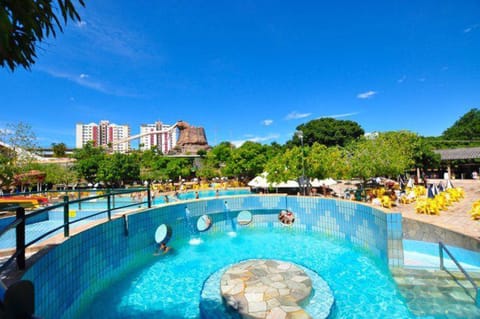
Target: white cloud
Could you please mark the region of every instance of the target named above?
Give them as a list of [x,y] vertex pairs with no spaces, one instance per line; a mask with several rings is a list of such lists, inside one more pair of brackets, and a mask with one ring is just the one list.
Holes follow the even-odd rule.
[[368,92],[359,93],[357,96],[357,98],[362,99],[368,99],[372,97],[378,93],[375,91],[366,91]]
[[360,113],[358,112],[352,112],[350,113],[339,114],[331,115],[327,115],[319,117],[320,118],[339,118],[352,116]]
[[239,140],[231,141],[231,143],[237,147],[239,147],[244,143],[248,141],[250,141],[260,143],[277,139],[280,136],[277,134],[270,134],[270,135],[262,137],[251,137],[243,140]]
[[78,21],[76,24],[77,27],[80,28],[85,28],[87,26],[87,22],[83,20],[82,21]]
[[480,27],[480,24],[477,24],[470,26],[464,29],[463,31],[464,33],[468,33]]
[[91,17],[88,21],[88,23],[84,20],[76,24],[78,33],[85,38],[86,42],[90,44],[89,49],[94,46],[97,51],[102,50],[114,55],[126,57],[137,61],[147,56],[144,52],[145,48],[148,44],[145,43],[143,36],[138,34],[124,26],[118,24],[112,19],[107,19],[107,20],[95,17]]
[[312,113],[299,113],[295,111],[293,111],[286,116],[286,120],[300,119],[303,118],[309,117]]
[[270,126],[273,122],[273,120],[269,119],[265,119],[267,120],[262,121],[262,124],[265,126]]
[[84,87],[86,87],[105,94],[117,96],[132,97],[137,97],[137,95],[126,91],[122,89],[116,88],[106,84],[99,81],[90,80],[90,75],[82,73],[79,75],[72,74],[67,72],[63,72],[52,69],[44,68],[40,68],[40,70],[54,77],[68,80]]

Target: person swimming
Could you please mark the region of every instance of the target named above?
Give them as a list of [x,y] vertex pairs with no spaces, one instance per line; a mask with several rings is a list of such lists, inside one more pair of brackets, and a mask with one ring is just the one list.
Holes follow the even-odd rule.
[[171,250],[172,249],[163,242],[157,247],[157,248],[154,254],[155,255],[159,255],[161,253],[165,254]]

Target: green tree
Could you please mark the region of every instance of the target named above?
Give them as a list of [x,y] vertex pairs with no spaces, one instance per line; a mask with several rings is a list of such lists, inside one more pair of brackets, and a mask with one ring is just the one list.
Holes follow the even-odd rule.
[[59,164],[39,164],[38,169],[46,173],[45,179],[45,183],[56,185],[57,184],[61,184],[68,185],[73,184],[78,181],[78,176],[76,172],[72,166],[63,165]]
[[15,167],[11,156],[9,151],[2,147],[0,147],[0,189],[4,186],[8,187],[9,186],[13,184],[15,172]]
[[[297,130],[303,132],[303,143],[310,146],[316,142],[327,146],[344,146],[364,135],[364,130],[355,122],[347,120],[337,120],[333,118],[320,118],[308,122],[297,127]],[[292,139],[287,145],[293,144],[296,145],[300,145],[302,140],[295,134]]]
[[463,141],[465,142],[459,142],[464,145],[466,144],[468,145],[470,141],[474,141],[477,145],[480,141],[480,109],[473,108],[459,119],[449,128],[445,130],[442,134],[442,139]]
[[52,143],[53,156],[56,157],[65,157],[66,155],[66,153],[67,147],[65,143]]
[[9,186],[13,181],[14,174],[24,173],[31,169],[33,162],[37,159],[37,155],[35,153],[37,148],[35,135],[30,126],[31,125],[22,122],[15,124],[7,124],[5,129],[0,129],[0,141],[5,144],[0,150],[0,161],[2,165],[0,167],[0,185]]
[[336,179],[342,179],[348,177],[349,171],[347,152],[342,148],[338,146],[327,147],[324,145],[318,143],[314,143],[311,148],[306,161],[306,165],[311,178],[325,179],[330,177]]
[[227,167],[226,169],[227,164],[231,159],[235,146],[229,142],[223,142],[213,147],[213,148],[208,151],[206,155],[202,158],[200,167],[196,172],[196,176],[203,178],[211,178],[217,176],[221,176],[228,175],[229,172]]
[[263,172],[267,159],[267,147],[266,147],[259,143],[248,141],[232,151],[231,156],[227,163],[224,171],[226,176],[233,177],[242,177],[250,179]]
[[[8,66],[13,72],[19,65],[28,69],[34,64],[37,56],[36,52],[38,44],[51,35],[55,38],[57,29],[63,32],[62,19],[64,25],[69,20],[76,21],[80,21],[80,17],[71,0],[56,0],[57,8],[52,0],[0,0],[0,65],[3,67]],[[79,5],[84,6],[84,0],[78,0]]]
[[395,177],[403,173],[414,165],[414,147],[410,142],[413,133],[407,132],[388,132],[380,133],[377,137],[369,138],[363,138],[349,146],[349,164],[352,176],[360,178],[365,182],[369,178],[378,176]]
[[138,160],[136,160],[135,155],[124,154],[120,153],[113,153],[115,154],[106,155],[100,163],[97,172],[96,180],[105,182],[109,187],[120,187],[127,183],[131,183],[139,179],[140,175],[140,165]]
[[140,161],[140,179],[143,180],[153,181],[154,180],[161,180],[165,178],[156,168],[156,161],[162,156],[158,153],[156,148],[152,148],[142,152],[138,154]]
[[106,154],[104,149],[100,147],[95,147],[91,141],[89,141],[82,148],[74,150],[73,156],[76,160],[74,167],[80,178],[83,178],[87,181],[91,183],[95,182],[97,175],[100,163],[104,158]]
[[281,145],[276,142],[272,142],[270,145],[266,145],[266,156],[267,160],[272,158],[278,154],[284,152],[286,148],[284,145]]
[[414,167],[424,169],[431,168],[435,168],[440,166],[441,160],[440,155],[434,152],[433,144],[429,140],[419,136],[416,136],[416,138],[412,139],[411,144],[413,147],[413,155]]
[[[287,149],[283,152],[278,154],[274,157],[268,160],[265,166],[265,170],[267,173],[267,181],[270,183],[277,183],[286,182],[289,180],[297,180],[303,173],[303,169],[302,160],[303,156],[308,156],[308,146],[303,151],[301,147],[294,146]],[[304,175],[309,176],[310,175],[307,169]]]
[[167,164],[165,168],[165,171],[169,179],[175,180],[179,180],[181,178],[190,178],[192,175],[193,167],[191,159],[183,158],[168,158]]

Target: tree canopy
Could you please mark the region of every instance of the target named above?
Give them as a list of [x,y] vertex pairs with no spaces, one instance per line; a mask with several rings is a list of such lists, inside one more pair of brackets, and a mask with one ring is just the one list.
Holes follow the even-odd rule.
[[365,180],[371,177],[384,176],[396,177],[397,175],[402,174],[409,168],[413,168],[414,162],[413,155],[414,151],[414,147],[409,141],[416,135],[412,133],[399,131],[401,132],[392,132],[380,133],[377,137],[371,138],[363,138],[349,147],[349,163],[352,177],[358,177]]
[[[68,20],[76,21],[80,21],[80,17],[74,5],[72,0],[56,0],[56,7],[53,0],[0,0],[0,65],[3,67],[7,66],[12,72],[19,66],[29,69],[35,62],[37,55],[37,45],[47,37],[51,35],[55,38],[57,29],[63,32],[63,24],[66,24]],[[84,0],[77,0],[81,6],[85,6]]]
[[99,147],[95,147],[92,142],[87,142],[82,149],[75,149],[73,156],[76,160],[74,168],[78,175],[84,178],[89,182],[95,182],[100,165],[106,155],[105,150]]
[[480,109],[473,108],[454,123],[451,127],[447,129],[442,133],[442,138],[450,140],[468,141],[475,140],[480,141]]
[[[308,122],[297,127],[297,130],[303,132],[303,141],[305,145],[312,145],[316,142],[328,146],[345,146],[352,141],[353,141],[364,135],[364,131],[357,122],[346,120],[337,120],[333,118],[320,118]],[[300,145],[301,141],[298,135],[294,135],[292,141],[296,145]]]
[[65,157],[66,155],[67,147],[65,143],[52,143],[52,148],[54,157]]
[[0,186],[4,185],[9,186],[13,181],[14,174],[23,173],[31,169],[31,165],[35,158],[35,151],[37,147],[35,134],[32,130],[30,125],[22,122],[15,124],[7,124],[5,129],[0,129],[0,141],[8,145],[10,147],[0,147]]
[[267,161],[266,152],[267,146],[255,142],[247,141],[238,148],[232,150],[231,157],[227,162],[225,171],[227,176],[241,176],[250,179],[263,172],[264,167]]

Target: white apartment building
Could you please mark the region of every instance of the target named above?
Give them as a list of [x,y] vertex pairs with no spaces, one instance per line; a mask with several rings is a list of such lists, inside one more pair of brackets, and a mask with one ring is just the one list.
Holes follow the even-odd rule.
[[140,150],[148,150],[155,146],[159,150],[164,154],[168,154],[175,146],[178,138],[178,130],[175,125],[166,125],[159,121],[155,122],[157,123],[151,124],[142,124],[140,127],[140,139],[139,143],[140,147]]
[[125,153],[131,150],[130,141],[126,139],[130,138],[130,127],[127,125],[118,125],[104,120],[99,123],[101,124],[93,123],[86,124],[78,123],[76,125],[76,148],[82,148],[88,141],[93,141],[94,145],[107,147],[111,146],[111,151],[116,152]]

